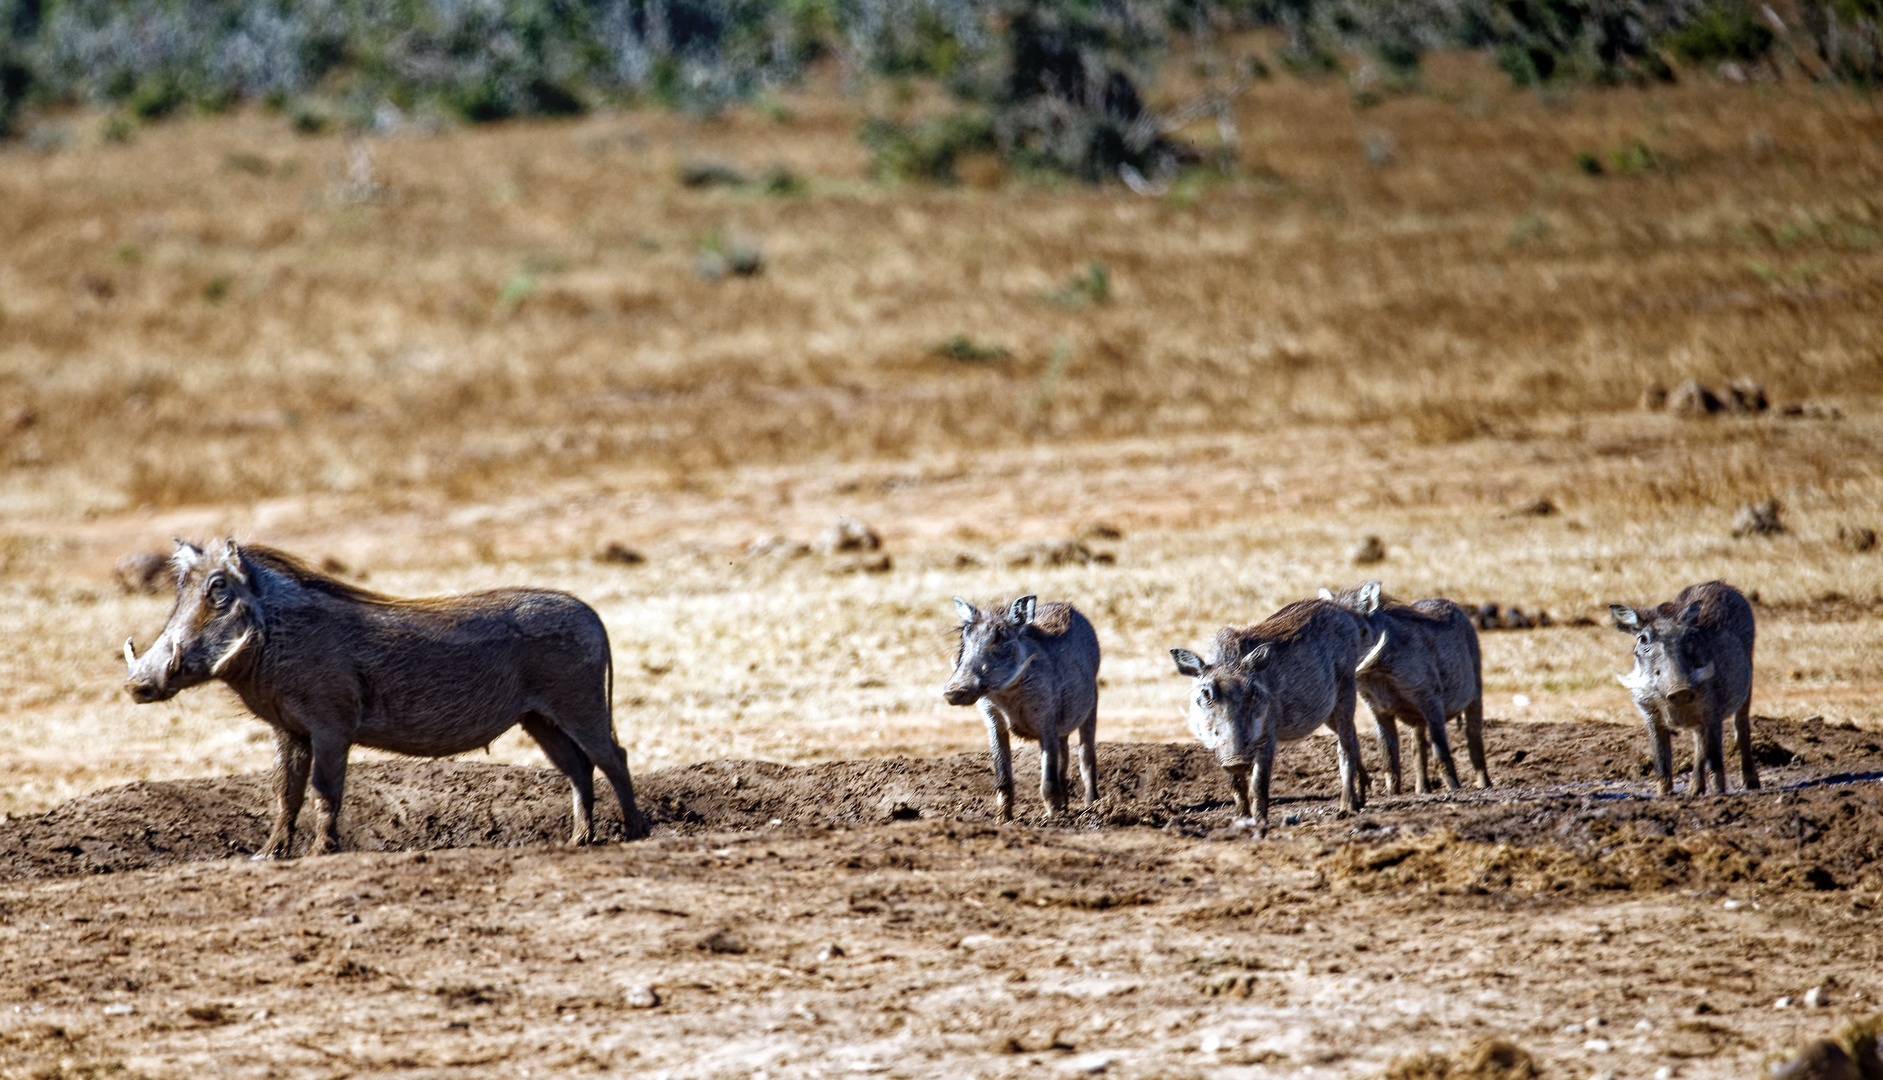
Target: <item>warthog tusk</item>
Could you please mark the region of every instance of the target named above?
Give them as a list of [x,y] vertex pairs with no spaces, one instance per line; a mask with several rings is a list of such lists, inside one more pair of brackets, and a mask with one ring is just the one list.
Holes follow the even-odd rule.
[[1616,674],[1617,681],[1625,688],[1633,690],[1642,688],[1646,683],[1645,677],[1635,672],[1624,674]]
[[1009,679],[1000,686],[996,692],[1004,692],[1017,684],[1038,655],[1037,653],[1029,653],[1027,658]]
[[134,667],[136,663],[136,658],[133,645],[133,638],[127,637],[124,646],[124,656],[128,667]]
[[244,649],[250,638],[252,631],[246,629],[224,652],[211,668],[210,672],[211,676],[218,676],[224,667],[237,655]]
[[1714,677],[1715,671],[1715,665],[1710,663],[1694,672],[1693,681],[1697,683],[1708,681]]
[[1355,671],[1356,675],[1364,673],[1376,665],[1387,643],[1387,635],[1383,630],[1378,640],[1371,650],[1360,662]]

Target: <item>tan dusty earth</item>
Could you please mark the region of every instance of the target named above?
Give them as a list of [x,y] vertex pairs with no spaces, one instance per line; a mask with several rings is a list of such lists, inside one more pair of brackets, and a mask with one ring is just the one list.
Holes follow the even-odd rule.
[[[0,922],[0,1076],[427,1075],[1405,1077],[1524,1076],[1523,1055],[1549,1077],[1748,1077],[1791,1046],[1883,1009],[1883,552],[1858,538],[1883,526],[1883,119],[1875,100],[1798,85],[1630,87],[1546,98],[1509,90],[1489,65],[1441,57],[1425,90],[1360,109],[1337,80],[1263,82],[1242,99],[1234,174],[1192,177],[1159,199],[991,175],[955,189],[876,184],[853,135],[872,104],[815,81],[775,117],[628,113],[376,139],[304,138],[262,111],[149,126],[109,144],[77,113],[64,150],[0,149]],[[154,639],[170,600],[119,585],[118,558],[226,533],[295,550],[370,588],[411,596],[523,583],[570,589],[602,614],[616,651],[616,725],[657,830],[648,842],[567,850],[567,794],[515,732],[465,760],[419,764],[356,751],[342,856],[248,863],[265,830],[268,732],[219,688],[139,708],[121,692],[123,638]],[[1551,625],[1483,634],[1492,790],[1390,798],[1338,819],[1326,737],[1282,751],[1276,833],[1264,843],[1231,830],[1227,784],[1189,741],[1168,649],[1367,576],[1397,592],[1548,612]],[[1020,754],[1021,822],[993,825],[984,737],[973,712],[941,705],[955,597],[1026,593],[1075,601],[1103,643],[1100,805],[1044,824]],[[1604,612],[1718,576],[1756,597],[1755,745],[1767,787],[1695,802],[1649,799],[1641,725],[1614,679],[1628,652]],[[1685,419],[1637,402],[1684,380],[1763,382],[1767,411]],[[703,159],[800,174],[797,194],[682,185],[679,167]],[[841,514],[874,527],[880,551],[797,554]],[[763,251],[761,274],[708,280],[695,261],[729,239]],[[1734,538],[1735,511],[1779,499],[1782,534]],[[1646,171],[1587,176],[1574,161],[1640,144]],[[1373,534],[1385,560],[1357,567],[1350,553]],[[1107,294],[1067,292],[1105,267]]]

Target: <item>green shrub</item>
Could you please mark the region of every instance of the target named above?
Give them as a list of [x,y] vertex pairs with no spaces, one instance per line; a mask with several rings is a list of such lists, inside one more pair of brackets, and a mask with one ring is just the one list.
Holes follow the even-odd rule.
[[1751,9],[1722,5],[1705,10],[1696,20],[1668,35],[1668,46],[1679,59],[1688,64],[1701,65],[1727,60],[1754,61],[1763,57],[1772,47],[1776,39],[1774,32],[1757,19]]

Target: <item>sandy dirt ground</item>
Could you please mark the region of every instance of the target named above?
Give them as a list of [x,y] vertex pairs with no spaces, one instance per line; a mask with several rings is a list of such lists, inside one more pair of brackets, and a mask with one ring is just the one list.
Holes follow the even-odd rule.
[[[1384,799],[1346,819],[1332,805],[1331,739],[1315,738],[1284,754],[1275,835],[1261,843],[1231,825],[1226,785],[1200,748],[1151,744],[1106,745],[1101,802],[1048,825],[1024,798],[1020,824],[992,823],[984,755],[795,766],[721,760],[644,775],[643,800],[660,825],[649,842],[581,849],[556,846],[568,816],[561,780],[548,770],[470,763],[369,764],[356,771],[348,840],[357,852],[267,865],[242,860],[265,833],[264,777],[138,783],[0,825],[0,1066],[13,1075],[448,1075],[470,1066],[509,1076],[621,1071],[660,1076],[1375,1076],[1410,1055],[1509,1039],[1550,1075],[1739,1077],[1838,1018],[1876,1010],[1883,950],[1873,930],[1883,898],[1883,745],[1862,729],[1765,719],[1757,743],[1766,789],[1698,802],[1649,798],[1638,733],[1615,724],[1492,724],[1487,736],[1496,789]],[[1577,780],[1598,760],[1612,779]]]

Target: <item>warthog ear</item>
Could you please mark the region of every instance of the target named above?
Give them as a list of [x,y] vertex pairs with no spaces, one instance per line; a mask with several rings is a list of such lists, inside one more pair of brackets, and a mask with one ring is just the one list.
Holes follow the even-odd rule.
[[1701,612],[1702,602],[1696,600],[1687,605],[1680,613],[1677,618],[1677,622],[1683,625],[1693,625],[1697,620]]
[[180,571],[194,565],[204,554],[202,550],[180,537],[173,537],[175,548],[172,557],[172,564]]
[[1191,651],[1181,648],[1171,648],[1170,652],[1180,674],[1194,678],[1201,675],[1205,666],[1201,658]]
[[1270,643],[1264,642],[1242,657],[1239,663],[1239,669],[1246,673],[1258,672],[1268,667],[1272,659],[1273,650]]
[[237,541],[232,537],[225,540],[220,556],[225,570],[244,585],[248,584],[248,579],[243,567],[241,550]]
[[973,605],[961,598],[955,596],[953,603],[957,613],[964,623],[970,623],[976,620],[980,614]]
[[1375,580],[1370,580],[1361,586],[1359,592],[1360,607],[1364,614],[1370,615],[1378,611],[1381,605],[1382,582]]
[[1616,628],[1624,632],[1634,632],[1640,628],[1639,614],[1631,607],[1625,605],[1611,604],[1609,610],[1615,624]]
[[1325,601],[1335,601],[1335,594],[1329,589],[1325,587],[1321,587],[1318,592],[1318,598]]
[[1029,594],[1016,599],[1011,606],[1008,615],[1010,623],[1018,627],[1023,627],[1030,624],[1033,620],[1036,608],[1037,596]]

